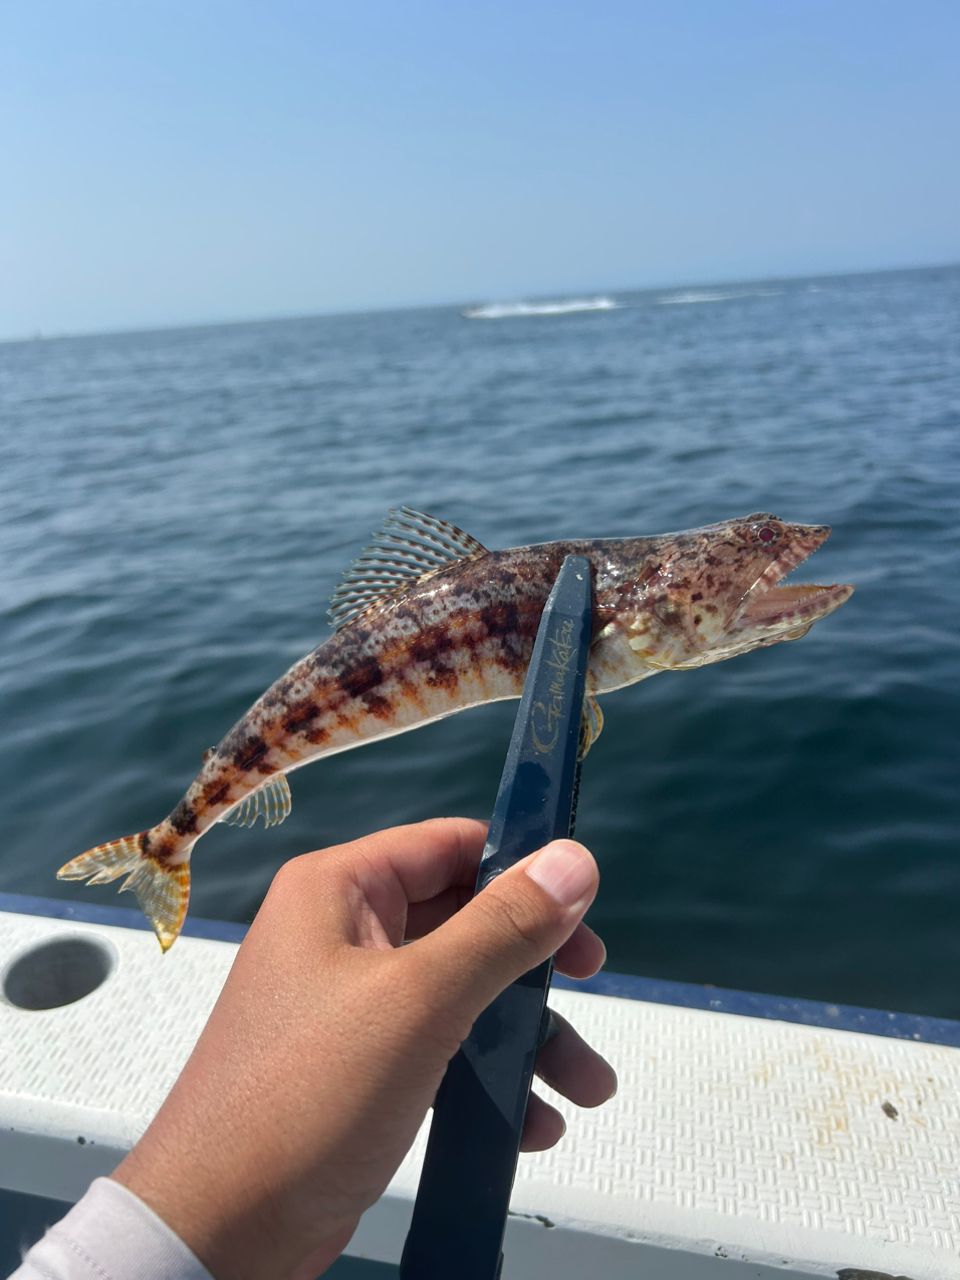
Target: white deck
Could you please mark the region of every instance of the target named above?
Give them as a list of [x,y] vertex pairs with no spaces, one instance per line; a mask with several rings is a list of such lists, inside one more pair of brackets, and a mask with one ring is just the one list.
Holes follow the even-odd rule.
[[[568,1117],[568,1133],[556,1152],[521,1158],[506,1242],[505,1280],[597,1276],[607,1280],[707,1280],[713,1278],[840,1276],[847,1280],[958,1280],[960,1276],[960,1051],[945,1047],[557,990],[550,1001],[616,1064],[622,1081],[618,1098],[596,1112],[580,1112],[546,1092]],[[147,933],[0,912],[0,982],[18,956],[53,938],[93,936],[111,950],[117,964],[105,983],[85,998],[59,1009],[29,1012],[0,1000],[0,1187],[66,1199],[78,1198],[91,1178],[109,1171],[145,1128],[191,1049],[233,959],[234,944],[185,938],[165,958]],[[367,1214],[349,1252],[384,1261],[398,1260],[416,1186],[425,1128],[383,1200]]]

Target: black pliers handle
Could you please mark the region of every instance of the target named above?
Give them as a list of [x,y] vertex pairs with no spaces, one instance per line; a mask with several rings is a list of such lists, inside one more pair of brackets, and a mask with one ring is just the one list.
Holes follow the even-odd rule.
[[[549,959],[511,985],[484,1011],[449,1066],[438,1093],[413,1216],[400,1267],[400,1280],[497,1280],[502,1263],[502,1243],[535,1061],[548,1018],[546,1004],[553,964]],[[496,876],[555,838],[572,835],[578,782],[580,739],[592,621],[591,565],[585,557],[566,557],[544,608],[511,739],[475,887],[478,893]]]

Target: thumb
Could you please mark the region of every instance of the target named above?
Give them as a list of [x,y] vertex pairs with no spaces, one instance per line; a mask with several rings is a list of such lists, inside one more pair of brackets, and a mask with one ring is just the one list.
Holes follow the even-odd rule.
[[409,951],[418,951],[432,977],[431,986],[451,1012],[468,1020],[468,1025],[512,982],[554,953],[572,934],[596,895],[600,876],[593,856],[582,844],[566,839],[552,842],[496,878],[438,929],[412,945]]

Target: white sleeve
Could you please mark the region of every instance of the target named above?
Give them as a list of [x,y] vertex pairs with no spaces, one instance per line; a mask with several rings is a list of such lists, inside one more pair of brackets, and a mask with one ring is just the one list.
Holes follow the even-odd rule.
[[131,1191],[109,1178],[96,1178],[82,1199],[32,1247],[9,1280],[212,1280],[210,1274],[174,1232]]

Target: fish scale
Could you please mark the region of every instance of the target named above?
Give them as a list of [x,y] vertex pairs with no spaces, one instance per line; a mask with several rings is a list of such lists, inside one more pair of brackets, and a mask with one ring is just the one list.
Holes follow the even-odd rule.
[[200,771],[172,813],[151,829],[97,846],[64,865],[57,876],[100,884],[125,876],[122,888],[134,890],[165,951],[179,935],[189,902],[190,858],[197,840],[216,823],[274,825],[287,817],[291,803],[286,774],[320,758],[414,729],[474,706],[519,697],[544,604],[566,555],[586,556],[594,567],[594,627],[587,683],[590,700],[583,733],[584,753],[598,737],[604,721],[594,698],[666,670],[687,670],[796,637],[850,598],[852,586],[777,586],[783,575],[807,558],[830,534],[825,525],[790,524],[764,512],[684,532],[648,537],[561,541],[491,552],[451,523],[404,507],[393,512],[339,585],[331,603],[332,635],[275,681],[203,760]]

